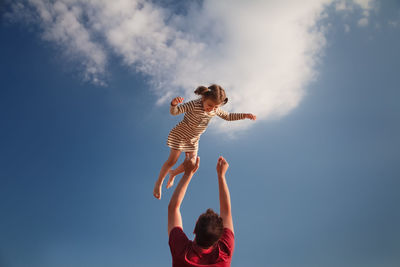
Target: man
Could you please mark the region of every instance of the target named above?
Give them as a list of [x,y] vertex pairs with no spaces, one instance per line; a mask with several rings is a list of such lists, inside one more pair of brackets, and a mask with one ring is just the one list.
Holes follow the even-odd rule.
[[193,241],[189,240],[183,231],[180,207],[188,186],[192,177],[199,167],[200,159],[198,156],[197,159],[193,158],[186,158],[184,162],[184,174],[176,188],[171,198],[168,208],[168,224],[169,244],[172,256],[173,267],[199,266],[230,267],[234,246],[234,232],[231,210],[230,196],[225,177],[229,165],[223,157],[219,158],[217,164],[217,170],[219,189],[220,211],[220,216],[211,209],[208,209],[205,213],[200,215],[196,223],[194,231],[195,237]]

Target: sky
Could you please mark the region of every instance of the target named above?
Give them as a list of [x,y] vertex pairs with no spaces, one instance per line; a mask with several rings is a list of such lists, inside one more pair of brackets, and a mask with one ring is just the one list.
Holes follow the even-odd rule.
[[169,101],[177,95],[185,97],[185,101],[196,98],[193,92],[197,86],[216,83],[225,88],[229,101],[224,109],[231,112],[255,113],[257,121],[224,122],[216,117],[201,138],[199,147],[200,167],[191,182],[181,208],[184,230],[190,239],[197,217],[208,208],[218,211],[218,186],[215,168],[218,156],[223,155],[231,165],[226,175],[231,195],[236,244],[231,267],[252,266],[396,267],[400,264],[400,128],[400,52],[400,2],[396,0],[222,1],[178,1],[26,0],[14,1],[0,1],[0,267],[129,266],[171,266],[167,229],[167,205],[174,189],[163,189],[162,200],[155,199],[151,193],[159,171],[170,151],[165,142],[169,132],[183,117],[169,115]]

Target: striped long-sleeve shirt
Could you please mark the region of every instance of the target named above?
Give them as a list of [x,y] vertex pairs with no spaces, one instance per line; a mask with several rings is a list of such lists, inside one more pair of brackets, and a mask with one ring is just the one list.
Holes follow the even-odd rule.
[[230,121],[245,119],[245,113],[229,113],[219,108],[210,112],[204,110],[201,98],[196,100],[190,101],[183,104],[170,107],[170,114],[175,115],[185,113],[183,120],[174,127],[169,134],[167,144],[172,148],[185,151],[197,151],[199,137],[206,129],[210,120],[216,115],[225,120]]

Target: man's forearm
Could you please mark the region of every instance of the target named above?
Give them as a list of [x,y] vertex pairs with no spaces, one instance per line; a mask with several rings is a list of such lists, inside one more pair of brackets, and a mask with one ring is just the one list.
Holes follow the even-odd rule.
[[220,175],[219,177],[218,175],[219,190],[220,210],[220,214],[223,218],[225,215],[229,215],[231,212],[231,206],[230,195],[227,183],[226,182],[225,175]]
[[180,181],[179,182],[172,196],[169,204],[169,208],[179,208],[182,202],[186,192],[188,186],[193,175],[194,174],[184,174]]

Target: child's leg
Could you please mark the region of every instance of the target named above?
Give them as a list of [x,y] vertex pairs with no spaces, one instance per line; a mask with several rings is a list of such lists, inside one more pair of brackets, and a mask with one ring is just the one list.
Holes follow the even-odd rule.
[[[169,178],[166,187],[167,189],[173,186],[175,177],[176,176],[179,174],[184,172],[184,167],[182,162],[175,170],[169,170]],[[186,152],[186,157],[196,157],[197,155],[197,151],[195,152]]]
[[181,153],[181,151],[175,149],[171,149],[169,157],[165,163],[163,165],[160,171],[159,176],[155,184],[153,192],[154,197],[161,199],[161,189],[163,181],[169,170],[174,166],[178,159]]
[[166,186],[167,189],[173,186],[175,177],[176,176],[181,173],[184,172],[184,167],[182,162],[177,168],[173,170],[169,170],[169,178],[167,183]]

